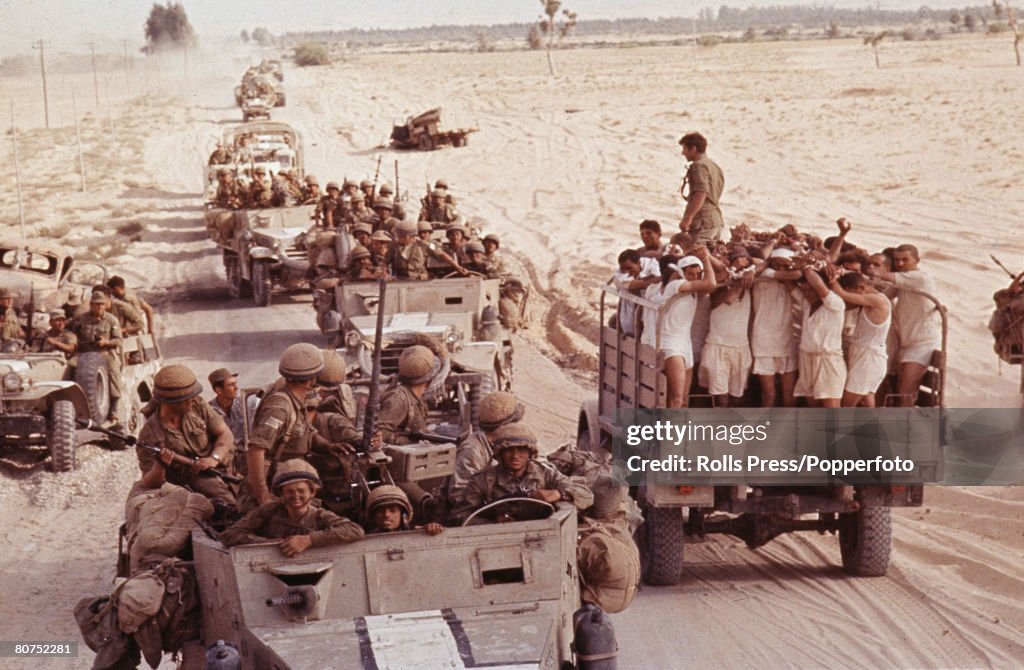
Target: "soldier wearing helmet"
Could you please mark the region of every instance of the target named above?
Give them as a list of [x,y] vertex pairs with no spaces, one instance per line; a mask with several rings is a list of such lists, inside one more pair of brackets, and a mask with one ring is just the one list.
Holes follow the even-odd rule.
[[511,392],[501,391],[486,395],[481,399],[479,409],[479,420],[480,430],[472,432],[459,443],[456,453],[454,471],[450,479],[447,493],[449,501],[453,503],[461,499],[463,491],[471,478],[491,464],[493,457],[493,441],[497,430],[505,424],[522,421],[525,413],[525,407]]
[[450,256],[458,261],[458,266],[465,266],[470,260],[466,246],[469,240],[469,232],[467,228],[460,223],[452,223],[445,228],[445,234],[448,241],[442,245],[442,249]]
[[364,281],[378,279],[382,274],[382,270],[374,266],[372,256],[368,248],[360,244],[356,244],[351,250],[349,256],[349,261],[348,276],[351,281]]
[[478,273],[492,279],[501,277],[498,273],[494,271],[486,259],[486,254],[484,246],[480,241],[474,239],[469,241],[465,245],[465,252],[468,258],[468,262],[464,266],[467,271]]
[[429,383],[439,368],[437,358],[431,348],[418,344],[401,351],[398,367],[399,384],[389,388],[382,394],[378,420],[378,427],[385,443],[399,445],[415,442],[417,433],[423,432],[426,428],[427,409],[422,396]]
[[392,276],[399,279],[425,280],[430,278],[427,269],[427,258],[430,252],[428,248],[418,242],[416,238],[417,224],[411,221],[402,221],[395,224],[393,231],[397,238],[390,246],[385,257],[385,265],[391,269]]
[[50,329],[44,332],[40,330],[40,336],[34,339],[32,343],[32,351],[47,352],[61,351],[69,359],[77,349],[78,340],[75,334],[67,329],[67,318],[63,309],[57,309],[50,312],[49,321]]
[[364,179],[359,183],[359,188],[367,202],[374,202],[375,194],[375,187],[374,182],[368,179]]
[[451,515],[452,520],[461,522],[475,510],[503,497],[528,497],[554,504],[561,501],[572,502],[580,512],[593,504],[593,494],[580,477],[566,477],[551,465],[535,460],[538,453],[536,436],[528,426],[520,422],[513,422],[502,426],[495,431],[493,442],[494,456],[498,464],[490,465],[470,479]]
[[319,475],[309,463],[298,458],[281,462],[272,481],[273,490],[278,499],[258,507],[219,535],[224,546],[265,542],[269,539],[280,539],[279,548],[286,557],[297,556],[309,548],[347,543],[361,539],[364,535],[363,530],[353,522],[312,504],[315,493],[321,486]]
[[218,141],[213,152],[209,155],[208,164],[209,166],[230,164],[231,160],[231,155],[229,151],[223,147],[222,143]]
[[72,365],[77,366],[78,355],[89,352],[101,352],[108,369],[110,397],[111,399],[108,418],[112,420],[116,417],[116,408],[121,395],[121,385],[122,357],[118,354],[122,340],[122,332],[118,318],[108,312],[109,298],[105,292],[94,289],[90,297],[89,308],[85,313],[75,316],[74,329],[79,342],[76,356],[72,360]]
[[383,533],[423,529],[430,535],[440,534],[444,529],[441,524],[433,522],[428,523],[424,526],[413,526],[412,522],[414,514],[411,504],[406,494],[400,487],[393,485],[382,485],[372,489],[367,498],[365,508],[365,515],[369,525],[369,533]]
[[248,199],[245,205],[250,208],[270,208],[273,204],[274,194],[272,186],[263,167],[257,166],[254,171],[253,180],[249,188]]
[[326,194],[320,196],[314,211],[314,217],[317,223],[327,229],[332,229],[336,227],[339,222],[333,218],[340,203],[340,188],[336,181],[331,181],[326,184]]
[[[217,469],[233,473],[234,437],[225,420],[200,398],[202,387],[192,370],[183,365],[168,365],[159,370],[154,377],[153,398],[157,407],[141,429],[139,440],[163,449],[159,455],[140,447],[136,450],[144,489],[158,488],[165,482],[187,487],[212,499],[218,498],[228,505],[235,506],[235,489],[211,471]],[[196,460],[190,471],[184,471],[179,468],[168,469],[175,453]]]
[[500,251],[500,239],[496,234],[490,233],[485,236],[482,241],[485,251],[485,260],[490,269],[490,273],[500,277],[508,274],[508,270]]
[[343,455],[352,452],[350,447],[341,443],[332,443],[317,433],[305,406],[306,395],[315,389],[318,376],[325,367],[323,352],[312,344],[300,343],[287,347],[280,360],[278,369],[284,380],[261,401],[254,418],[247,453],[247,477],[242,486],[241,508],[248,510],[273,500],[268,485],[273,479],[278,463],[292,459],[305,459],[311,450]]
[[350,209],[347,213],[347,221],[350,223],[369,223],[372,229],[378,218],[376,214],[367,205],[367,200],[362,191],[357,190],[351,197],[349,203]]
[[420,211],[419,219],[446,225],[456,223],[463,224],[463,218],[458,212],[455,207],[447,202],[447,190],[436,188],[430,192],[423,205]]
[[335,350],[323,350],[325,366],[317,378],[317,389],[320,399],[317,409],[317,416],[314,422],[317,432],[333,442],[342,442],[357,446],[362,440],[362,432],[356,429],[357,407],[351,388],[345,381],[347,372],[345,362]]
[[433,229],[432,223],[422,220],[417,222],[417,236],[419,241],[429,246],[432,244],[431,240]]
[[218,185],[214,203],[218,208],[231,209],[239,209],[243,207],[246,197],[244,190],[235,178],[235,174],[231,171],[227,170],[222,170],[217,173]]
[[302,189],[302,199],[301,201],[303,205],[317,204],[322,196],[318,179],[312,175],[307,175],[305,179],[305,184]]

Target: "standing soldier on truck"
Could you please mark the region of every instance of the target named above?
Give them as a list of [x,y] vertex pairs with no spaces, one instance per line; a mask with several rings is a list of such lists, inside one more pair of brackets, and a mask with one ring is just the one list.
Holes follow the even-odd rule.
[[122,363],[119,351],[122,340],[122,331],[117,318],[107,312],[108,296],[95,289],[90,298],[89,311],[75,318],[75,333],[78,338],[78,353],[101,352],[108,369],[110,400],[108,419],[114,419],[118,402],[122,394],[120,381],[122,368]]
[[685,134],[679,141],[682,148],[682,154],[689,163],[681,191],[687,202],[685,211],[679,225],[680,231],[693,235],[695,243],[699,244],[720,239],[724,224],[719,204],[724,185],[724,178],[721,168],[705,155],[707,148],[707,141],[699,132]]

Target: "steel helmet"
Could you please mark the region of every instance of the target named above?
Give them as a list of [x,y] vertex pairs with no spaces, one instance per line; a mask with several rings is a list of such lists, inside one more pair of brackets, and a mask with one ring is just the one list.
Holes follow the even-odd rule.
[[372,515],[376,508],[385,505],[397,505],[401,507],[408,516],[407,522],[411,520],[413,513],[412,506],[406,494],[400,487],[393,485],[381,485],[371,490],[367,497],[366,504],[366,515]]
[[524,424],[519,422],[512,422],[504,425],[498,428],[492,441],[494,454],[498,455],[502,449],[517,446],[522,446],[526,447],[530,450],[531,458],[537,456],[538,452],[536,436],[530,428]]
[[310,343],[297,343],[288,347],[282,355],[279,364],[279,372],[287,381],[306,381],[317,376],[324,369],[324,358],[320,349]]
[[509,423],[521,421],[525,412],[524,404],[518,402],[516,398],[511,392],[500,391],[486,395],[481,399],[479,407],[479,423],[481,428],[486,431],[495,431],[503,425]]
[[345,381],[346,373],[347,372],[345,363],[341,356],[333,349],[323,350],[325,365],[318,378],[319,385],[335,387],[339,385]]
[[316,488],[322,487],[321,481],[315,468],[305,460],[299,459],[292,459],[280,463],[277,468],[272,483],[272,487],[275,491],[284,485],[296,481],[308,481]]
[[436,358],[433,352],[424,345],[414,345],[403,350],[399,358],[398,369],[400,380],[410,385],[422,384],[427,382],[433,375]]

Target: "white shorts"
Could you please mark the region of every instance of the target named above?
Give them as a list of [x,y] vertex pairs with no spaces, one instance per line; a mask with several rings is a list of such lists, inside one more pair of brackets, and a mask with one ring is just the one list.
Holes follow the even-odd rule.
[[698,373],[699,385],[707,388],[710,395],[729,395],[735,397],[742,397],[747,387],[752,362],[752,358],[748,347],[734,347],[712,343],[705,343]]
[[897,363],[916,363],[927,367],[931,361],[933,352],[940,347],[940,343],[934,342],[902,347],[900,349],[897,358]]
[[846,367],[842,354],[837,352],[811,353],[801,351],[799,355],[799,375],[794,390],[794,396],[810,396],[817,400],[826,399],[841,399],[846,378]]
[[876,392],[887,373],[888,363],[885,353],[875,349],[852,345],[849,350],[847,367],[848,371],[845,387],[846,391],[854,394],[865,395]]
[[663,366],[665,361],[674,357],[680,357],[684,359],[684,364],[687,369],[692,368],[692,352],[688,350],[676,349],[660,349],[658,354]]
[[758,375],[769,375],[782,374],[796,371],[798,367],[798,360],[796,356],[784,356],[782,357],[754,357],[753,362],[753,374]]

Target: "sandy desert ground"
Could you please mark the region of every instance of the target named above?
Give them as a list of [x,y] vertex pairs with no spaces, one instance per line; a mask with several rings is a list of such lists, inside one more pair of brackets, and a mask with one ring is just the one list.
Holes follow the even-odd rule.
[[[550,446],[572,439],[576,409],[593,391],[597,291],[622,247],[636,245],[636,222],[650,216],[671,228],[682,210],[677,190],[683,167],[675,142],[683,131],[699,128],[711,141],[709,153],[726,171],[726,221],[773,229],[789,222],[827,236],[839,215],[854,222],[853,241],[873,249],[901,242],[916,243],[950,313],[948,404],[963,407],[1019,406],[1016,369],[998,366],[986,326],[993,292],[1007,281],[987,258],[993,252],[1018,271],[1024,251],[1019,99],[1024,69],[1014,67],[1008,38],[977,38],[883,45],[881,71],[859,41],[728,45],[697,51],[684,47],[573,50],[556,54],[560,77],[548,77],[543,55],[534,53],[359,55],[329,67],[287,71],[289,106],[274,116],[293,124],[305,134],[308,171],[326,179],[370,176],[392,120],[441,104],[480,129],[467,148],[426,154],[384,151],[385,176],[399,160],[402,186],[417,200],[425,179],[448,178],[465,214],[495,233],[527,268],[534,291],[530,325],[519,341],[517,389]],[[754,552],[732,538],[717,537],[687,548],[685,583],[673,588],[645,588],[628,611],[614,617],[625,668],[725,667],[1017,667],[1024,656],[1024,490],[1017,488],[930,488],[924,506],[896,514],[894,564],[885,578],[856,580],[843,576],[835,537],[810,535],[786,536]],[[22,180],[30,233],[63,239],[88,257],[103,258],[157,304],[164,357],[190,364],[201,375],[226,364],[253,385],[271,378],[279,351],[295,340],[319,342],[308,297],[283,295],[266,311],[228,300],[217,251],[205,238],[200,210],[201,166],[223,128],[239,119],[230,91],[254,54],[238,58],[219,52],[193,58],[187,80],[175,59],[134,71],[127,91],[119,72],[102,78],[105,104],[92,109],[91,77],[52,78],[51,132],[44,131],[36,79],[0,79],[0,101],[17,101]],[[70,608],[83,596],[104,593],[111,582],[123,498],[135,476],[134,456],[86,446],[79,472],[56,476],[37,468],[0,477],[0,637],[7,639],[78,639]],[[0,199],[3,235],[17,235],[17,212],[11,155],[6,152]],[[76,90],[89,190],[80,194],[69,91]],[[88,668],[91,654],[85,647],[77,661],[23,664],[0,658],[0,668]]]

